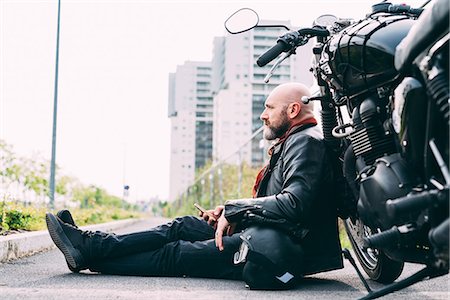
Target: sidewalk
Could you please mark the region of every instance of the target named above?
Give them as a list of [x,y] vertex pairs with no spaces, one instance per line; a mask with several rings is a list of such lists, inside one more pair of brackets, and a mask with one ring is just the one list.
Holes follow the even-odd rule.
[[[0,236],[0,263],[32,255],[36,253],[49,250],[55,247],[46,229],[41,231],[37,231],[24,233],[20,233],[4,236]],[[140,221],[140,219],[128,219],[124,220],[116,221],[101,224],[82,226],[81,229],[94,231],[98,230],[103,231],[114,231],[134,224]]]

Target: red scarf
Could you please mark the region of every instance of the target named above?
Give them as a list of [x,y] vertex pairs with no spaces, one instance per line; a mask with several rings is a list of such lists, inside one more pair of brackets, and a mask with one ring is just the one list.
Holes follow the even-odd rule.
[[[312,117],[296,123],[292,124],[283,136],[280,137],[277,142],[276,142],[269,148],[268,153],[271,157],[276,146],[281,144],[284,143],[287,138],[295,131],[294,129],[298,126],[302,125],[309,124],[317,125],[317,120],[313,117]],[[266,164],[258,173],[252,190],[252,194],[253,198],[256,198],[259,187],[261,182],[265,175],[268,164]]]

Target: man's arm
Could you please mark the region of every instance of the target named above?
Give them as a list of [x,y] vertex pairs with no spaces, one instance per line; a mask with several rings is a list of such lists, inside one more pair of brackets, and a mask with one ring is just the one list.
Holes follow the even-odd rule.
[[294,223],[308,223],[308,216],[313,202],[320,188],[326,188],[321,186],[323,165],[326,161],[325,147],[323,142],[307,135],[301,134],[293,136],[286,141],[284,146],[281,164],[283,171],[283,185],[281,191],[274,195],[265,197],[245,199],[230,200],[225,203],[225,218],[231,223],[241,222],[245,212],[250,211],[263,216],[273,218],[283,218]]

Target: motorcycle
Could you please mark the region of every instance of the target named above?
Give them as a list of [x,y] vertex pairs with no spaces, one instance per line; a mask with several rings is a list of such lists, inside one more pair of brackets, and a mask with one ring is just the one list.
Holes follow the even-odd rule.
[[[312,38],[316,40],[312,50],[312,71],[319,90],[310,97],[304,97],[301,102],[320,101],[324,140],[334,159],[336,183],[339,188],[338,214],[344,221],[346,231],[360,265],[371,279],[387,285],[378,291],[372,291],[348,252],[344,254],[352,263],[368,291],[367,299],[373,299],[411,285],[421,280],[447,274],[449,270],[449,189],[450,185],[449,160],[449,8],[447,0],[428,1],[419,8],[382,2],[372,6],[372,10],[363,20],[340,19],[331,15],[325,15],[316,19],[312,27],[289,32],[278,38],[277,43],[258,58],[257,63],[261,68],[278,57],[265,79],[266,83],[279,64]],[[232,34],[240,33],[259,26],[257,13],[247,8],[236,12],[225,21],[225,28]],[[425,265],[422,270],[398,282],[393,282],[401,275],[405,261]]]

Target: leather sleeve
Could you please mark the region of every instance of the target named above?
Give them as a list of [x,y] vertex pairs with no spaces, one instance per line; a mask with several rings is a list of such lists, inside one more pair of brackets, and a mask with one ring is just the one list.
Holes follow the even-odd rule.
[[323,165],[325,161],[325,147],[322,141],[305,134],[295,134],[286,140],[281,157],[282,179],[283,184],[279,193],[269,196],[257,198],[230,200],[225,203],[225,216],[228,221],[232,223],[239,223],[248,211],[271,218],[278,219],[285,219],[290,222],[298,224],[307,224],[311,209],[312,204],[317,195],[320,188]]

